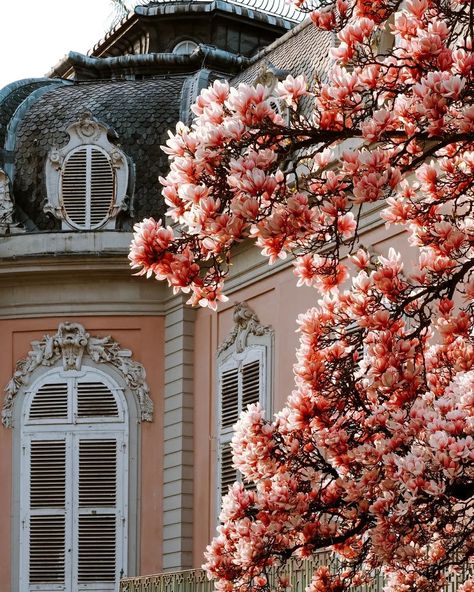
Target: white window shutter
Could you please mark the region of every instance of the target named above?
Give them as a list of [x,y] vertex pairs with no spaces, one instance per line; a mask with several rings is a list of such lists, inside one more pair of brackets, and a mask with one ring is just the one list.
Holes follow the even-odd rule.
[[80,381],[77,385],[77,417],[81,419],[100,417],[120,417],[116,400],[110,389],[106,385],[101,382],[90,382]]
[[262,364],[261,359],[256,359],[243,364],[241,372],[242,374],[242,410],[247,410],[248,405],[260,402],[262,403],[263,392],[261,386],[261,378]]
[[221,496],[227,493],[229,486],[232,486],[238,479],[238,471],[233,467],[231,446],[229,441],[220,444],[220,451],[219,474],[220,488]]
[[32,440],[28,449],[30,460],[29,519],[29,584],[61,584],[65,582],[65,535],[66,475],[66,440]]
[[116,502],[117,472],[117,443],[115,439],[97,440],[82,439],[79,443],[79,508],[92,508],[96,512],[105,507],[115,508]]
[[[79,505],[78,528],[78,581],[80,585],[89,582],[114,582],[116,573],[116,553],[117,531],[116,527],[117,519],[116,513],[117,497],[117,439],[81,439],[79,443]],[[100,539],[100,545],[96,544]]]
[[241,412],[247,409],[248,405],[260,402],[264,407],[266,402],[265,377],[265,369],[264,365],[266,349],[262,347],[249,347],[244,352],[230,356],[219,368],[218,393],[218,469],[217,473],[218,491],[218,505],[220,509],[220,500],[227,492],[229,486],[243,478],[233,466],[232,457],[231,442],[233,434],[233,426],[238,419]]
[[42,420],[67,420],[68,416],[68,386],[66,382],[55,383],[51,382],[41,386],[34,395],[29,410],[29,421]]
[[61,187],[62,203],[67,216],[70,222],[78,228],[86,228],[86,221],[88,182],[88,168],[87,164],[88,160],[87,148],[83,147],[75,151],[66,159],[62,173],[61,180]]
[[109,157],[97,148],[93,146],[89,147],[90,153],[90,207],[89,220],[90,228],[95,228],[106,222],[109,216],[111,208],[115,200],[114,173]]
[[98,147],[89,145],[80,147],[74,150],[66,157],[61,176],[61,197],[66,216],[70,224],[79,229],[94,229],[99,227],[107,221],[112,207],[115,201],[115,182],[114,171],[108,155]]
[[222,430],[232,427],[238,419],[240,409],[239,408],[239,372],[238,367],[234,367],[222,372],[220,383],[220,425]]

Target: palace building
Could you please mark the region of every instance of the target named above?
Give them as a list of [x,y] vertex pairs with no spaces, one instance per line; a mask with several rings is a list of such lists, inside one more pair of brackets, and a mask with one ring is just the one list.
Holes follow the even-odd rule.
[[[133,224],[146,217],[163,217],[165,209],[158,178],[167,172],[168,161],[160,146],[178,121],[191,122],[190,107],[202,89],[218,78],[238,82],[274,84],[287,74],[323,77],[328,67],[332,37],[299,18],[286,3],[267,0],[161,1],[138,6],[85,55],[71,52],[43,78],[14,81],[0,91],[0,332],[1,336],[0,381],[5,386],[0,433],[0,507],[0,591],[5,592],[101,592],[117,590],[121,577],[199,568],[205,547],[215,531],[221,494],[238,476],[232,466],[229,444],[233,424],[246,404],[260,400],[269,414],[281,407],[292,388],[292,366],[297,342],[295,317],[314,303],[314,290],[297,287],[290,262],[282,261],[270,267],[256,248],[243,243],[237,250],[227,293],[231,299],[216,312],[191,309],[163,283],[132,276],[127,257]],[[376,252],[385,252],[397,237],[382,226],[374,210],[368,210],[363,221],[367,242]]]

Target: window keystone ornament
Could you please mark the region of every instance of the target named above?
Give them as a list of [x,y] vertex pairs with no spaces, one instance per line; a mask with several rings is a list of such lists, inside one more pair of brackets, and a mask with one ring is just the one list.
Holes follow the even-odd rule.
[[12,427],[12,414],[14,399],[21,388],[29,385],[30,375],[40,366],[49,367],[62,360],[63,371],[81,370],[84,356],[88,356],[94,362],[98,364],[109,364],[115,368],[122,374],[127,386],[136,398],[140,411],[140,421],[153,421],[153,403],[149,395],[149,388],[146,382],[146,373],[143,366],[132,359],[130,350],[121,349],[118,343],[109,336],[101,338],[90,336],[81,324],[77,323],[66,322],[60,324],[57,333],[53,336],[47,335],[41,340],[36,340],[31,342],[32,349],[28,354],[26,358],[18,362],[13,376],[5,389],[5,394],[2,412],[2,422],[5,427]]
[[234,345],[236,353],[242,353],[248,345],[248,338],[250,334],[259,337],[266,335],[273,335],[273,331],[272,326],[262,325],[256,313],[245,302],[235,304],[233,315],[234,326],[231,332],[227,338],[218,349],[217,354],[219,356],[227,349]]

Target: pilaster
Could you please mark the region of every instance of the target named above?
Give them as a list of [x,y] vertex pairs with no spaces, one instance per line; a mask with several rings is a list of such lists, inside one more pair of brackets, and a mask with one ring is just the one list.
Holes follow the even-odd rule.
[[163,517],[163,567],[166,571],[187,569],[192,567],[193,508],[193,370],[194,344],[194,327],[195,311],[184,304],[184,299],[179,298],[168,309],[165,319],[165,353],[164,434]]

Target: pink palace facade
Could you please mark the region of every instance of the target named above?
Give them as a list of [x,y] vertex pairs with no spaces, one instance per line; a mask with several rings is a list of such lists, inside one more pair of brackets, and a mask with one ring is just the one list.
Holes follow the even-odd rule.
[[[254,246],[240,245],[226,290],[230,300],[216,312],[191,309],[164,285],[132,276],[127,259],[133,224],[145,217],[165,215],[157,178],[166,172],[167,160],[159,148],[178,119],[190,122],[190,106],[200,91],[218,77],[240,82],[273,84],[288,73],[322,77],[327,69],[331,36],[317,31],[309,22],[297,22],[288,6],[277,13],[255,5],[217,0],[210,2],[149,2],[121,21],[87,56],[71,52],[44,78],[17,81],[0,90],[0,302],[0,381],[5,387],[0,434],[0,592],[104,592],[118,589],[120,577],[197,568],[215,530],[221,494],[237,477],[229,454],[231,428],[242,408],[259,399],[269,415],[280,408],[292,387],[292,365],[297,341],[295,318],[316,301],[313,289],[297,288],[290,261],[282,261],[270,267]],[[367,210],[363,219],[364,245],[379,254],[399,241],[395,230],[386,231],[375,210]],[[406,262],[412,256],[400,242]]]

